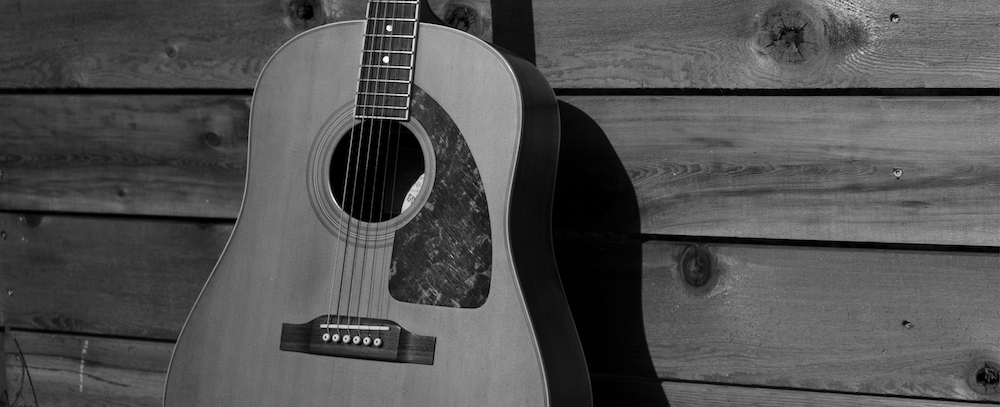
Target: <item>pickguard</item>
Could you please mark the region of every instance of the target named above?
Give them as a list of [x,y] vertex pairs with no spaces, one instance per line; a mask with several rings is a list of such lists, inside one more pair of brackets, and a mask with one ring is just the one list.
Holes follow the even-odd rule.
[[436,168],[430,196],[413,219],[395,232],[390,268],[389,293],[397,300],[411,303],[463,308],[476,308],[484,304],[489,294],[492,266],[492,243],[488,207],[482,180],[470,150],[457,126],[439,104],[419,87],[414,86],[411,108],[411,117],[423,126],[431,140]]

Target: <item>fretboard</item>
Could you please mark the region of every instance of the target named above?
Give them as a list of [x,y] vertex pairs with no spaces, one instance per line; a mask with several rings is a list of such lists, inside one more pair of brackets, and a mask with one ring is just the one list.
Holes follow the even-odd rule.
[[418,18],[419,0],[369,0],[362,57],[360,66],[355,117],[361,119],[373,118],[380,119],[408,120],[413,73]]

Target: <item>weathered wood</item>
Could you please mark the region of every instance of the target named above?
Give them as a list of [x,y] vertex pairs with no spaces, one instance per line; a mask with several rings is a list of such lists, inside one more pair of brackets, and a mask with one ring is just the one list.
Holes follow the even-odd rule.
[[232,231],[231,223],[203,223],[162,220],[142,220],[113,218],[23,215],[0,212],[0,227],[5,237],[0,242],[0,268],[3,274],[0,287],[4,292],[0,305],[4,311],[7,325],[16,328],[165,339],[174,340]]
[[625,405],[637,407],[700,407],[721,406],[744,407],[754,406],[765,407],[792,407],[809,406],[848,407],[861,406],[884,407],[969,407],[982,405],[977,403],[939,400],[932,400],[823,392],[724,385],[719,384],[676,382],[603,375],[593,375],[592,380],[595,387],[595,403],[602,406]]
[[992,0],[945,3],[934,0],[891,2],[872,0],[772,0],[736,1],[632,0],[620,2],[539,0],[534,2],[537,64],[555,88],[831,88],[998,87],[1000,75],[1000,34],[995,23],[1000,19],[1000,10]]
[[[708,260],[698,261],[699,251],[684,243],[606,243],[563,237],[556,241],[557,261],[585,348],[589,367],[594,373],[739,384],[970,400],[996,400],[974,389],[975,373],[984,362],[998,363],[1000,351],[1000,315],[992,305],[1000,282],[1000,256],[994,254],[767,246],[703,245]],[[0,220],[8,239],[0,242],[0,270],[5,270],[1,289],[13,289],[15,294],[2,300],[8,323],[13,327],[174,339],[228,235],[229,225],[213,224],[202,230],[195,223],[55,216],[22,220],[7,213]],[[701,289],[689,286],[680,270],[683,258],[690,278],[709,272]],[[607,346],[609,324],[615,325],[615,346]]]
[[18,210],[213,217],[235,217],[239,209],[245,179],[249,98],[240,96],[196,96],[0,95],[0,152],[0,210]]
[[[35,333],[15,331],[40,406],[161,406],[166,371],[174,343],[137,340],[115,339],[76,335]],[[21,391],[23,405],[35,405],[28,379],[20,384],[25,375],[21,365],[21,357],[11,340],[7,342],[6,371],[14,385],[12,391]]]
[[[89,336],[16,332],[41,405],[48,406],[162,406],[163,383],[173,343],[101,338]],[[978,405],[954,401],[929,400],[752,387],[704,383],[686,383],[597,374],[592,377],[598,406],[628,405],[633,406],[719,406],[800,406],[804,405],[905,407],[958,406]],[[23,375],[20,357],[11,343],[7,343],[6,369],[18,385]],[[33,404],[29,387],[25,380],[25,387],[15,387]]]
[[1000,128],[997,117],[1000,99],[993,97],[969,98],[783,97],[566,97],[561,107],[563,141],[555,207],[555,229],[609,231],[701,236],[999,246],[1000,238]]
[[[557,228],[711,236],[976,245],[1000,245],[1000,190],[1000,139],[996,116],[998,98],[750,97],[565,97],[561,107],[564,133],[555,215]],[[245,160],[247,111],[244,97],[188,96],[18,96],[0,96],[0,123],[6,131],[1,141],[0,209],[235,218],[241,198]]]
[[[976,371],[985,363],[1000,362],[1000,313],[994,303],[1000,282],[1000,254],[878,250],[772,246],[712,245],[659,242],[597,242],[566,237],[556,241],[557,258],[592,373],[778,387],[966,400],[998,400],[995,385],[977,385]],[[687,281],[702,275],[700,288]]]
[[[1000,38],[994,22],[1000,17],[994,3],[984,0],[947,4],[929,0],[890,3],[871,0],[760,0],[749,2],[709,2],[634,0],[619,4],[596,0],[567,2],[550,0],[534,2],[536,60],[552,85],[559,88],[639,87],[643,88],[936,87],[997,87],[1000,70]],[[124,88],[147,87],[186,88],[251,88],[266,59],[285,41],[305,29],[336,20],[361,18],[364,2],[299,0],[241,2],[157,1],[137,3],[49,0],[0,4],[0,15],[9,16],[0,29],[6,48],[0,59],[1,88]],[[488,40],[493,37],[489,1],[458,0],[432,2],[432,7],[446,21]]]
[[[48,0],[19,3],[0,2],[0,16],[6,16],[0,26],[0,38],[4,38],[4,51],[0,56],[0,88],[252,88],[263,66],[274,51],[286,41],[304,30],[330,22],[364,18],[366,2],[351,0],[260,0],[236,2],[183,0],[178,2],[161,0],[144,2]],[[493,37],[489,0],[434,0],[429,3],[443,20],[487,40]]]

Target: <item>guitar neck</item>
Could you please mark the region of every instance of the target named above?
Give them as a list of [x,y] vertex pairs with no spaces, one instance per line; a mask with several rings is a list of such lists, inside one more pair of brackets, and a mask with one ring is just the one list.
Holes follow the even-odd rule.
[[368,4],[363,49],[359,72],[355,113],[356,119],[375,119],[408,120],[410,112],[410,100],[412,89],[415,49],[419,15],[419,0],[370,0]]

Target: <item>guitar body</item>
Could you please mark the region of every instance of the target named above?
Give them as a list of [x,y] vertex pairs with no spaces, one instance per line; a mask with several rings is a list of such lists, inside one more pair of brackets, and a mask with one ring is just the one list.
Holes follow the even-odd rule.
[[[365,25],[361,21],[322,25],[284,44],[263,69],[252,102],[247,183],[242,209],[231,239],[187,321],[171,360],[165,392],[166,406],[262,405],[320,406],[590,406],[590,384],[580,345],[552,258],[549,216],[558,149],[558,111],[552,91],[534,67],[459,31],[420,22],[417,41],[410,117],[402,123],[411,140],[400,149],[417,151],[415,162],[388,189],[408,191],[411,204],[388,220],[349,215],[335,195],[365,177],[337,179],[352,168],[383,165],[379,160],[351,159],[350,136],[365,129],[354,116]],[[361,330],[385,322],[427,340],[413,343],[413,359],[383,360],[321,353],[339,349],[365,355],[390,350],[390,338],[382,348],[314,339],[322,332],[369,338],[381,332]],[[308,331],[308,340],[293,335],[293,326],[318,319],[337,324],[337,330]],[[385,194],[376,202],[355,204],[382,207],[385,200],[399,201],[402,194]],[[423,173],[423,187],[410,188],[416,173]]]

